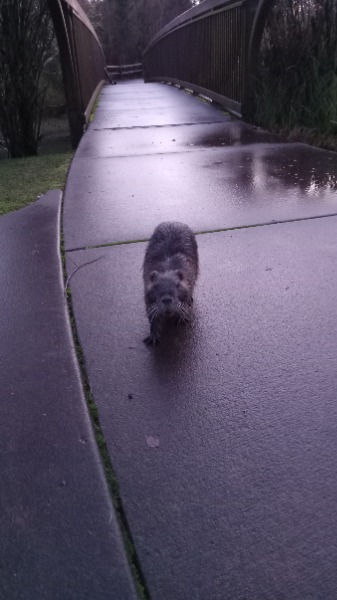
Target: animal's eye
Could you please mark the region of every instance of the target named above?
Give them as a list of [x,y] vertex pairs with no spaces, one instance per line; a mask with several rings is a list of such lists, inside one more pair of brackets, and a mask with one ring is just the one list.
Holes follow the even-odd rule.
[[151,289],[147,291],[146,296],[146,301],[151,304],[156,302],[156,294],[154,290],[152,289]]

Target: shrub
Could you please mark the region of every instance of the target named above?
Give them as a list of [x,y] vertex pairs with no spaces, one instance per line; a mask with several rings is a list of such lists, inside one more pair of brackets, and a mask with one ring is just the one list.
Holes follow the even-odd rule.
[[299,126],[325,133],[336,133],[337,121],[337,0],[278,0],[272,9],[267,20],[260,51],[259,69],[256,85],[256,110],[255,119],[258,124],[273,129],[291,129]]
[[52,39],[52,30],[47,6],[45,0],[1,0],[0,5],[0,129],[10,157],[21,157],[37,154],[44,95],[44,91],[40,85],[40,79],[48,54]]

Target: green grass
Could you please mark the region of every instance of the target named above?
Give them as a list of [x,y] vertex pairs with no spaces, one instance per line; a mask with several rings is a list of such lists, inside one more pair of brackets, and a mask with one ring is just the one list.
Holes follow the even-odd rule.
[[40,196],[51,189],[64,189],[69,166],[73,155],[72,151],[58,154],[50,154],[34,157],[15,159],[0,159],[0,215],[19,209],[33,202]]

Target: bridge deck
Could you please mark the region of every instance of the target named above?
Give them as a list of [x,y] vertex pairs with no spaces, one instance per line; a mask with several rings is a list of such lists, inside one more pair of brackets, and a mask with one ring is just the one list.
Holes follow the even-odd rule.
[[[93,392],[114,468],[118,477],[123,505],[141,566],[152,600],[249,600],[337,598],[337,523],[334,517],[337,492],[336,466],[337,314],[337,234],[336,155],[301,144],[281,143],[270,135],[230,119],[220,111],[181,91],[164,85],[132,82],[104,88],[94,121],[83,138],[71,168],[65,197],[64,226],[68,273],[88,262],[70,279],[75,317]],[[195,316],[192,326],[176,330],[155,350],[141,344],[148,331],[142,296],[141,267],[146,240],[159,222],[170,219],[186,222],[198,233],[201,269],[195,295]]]

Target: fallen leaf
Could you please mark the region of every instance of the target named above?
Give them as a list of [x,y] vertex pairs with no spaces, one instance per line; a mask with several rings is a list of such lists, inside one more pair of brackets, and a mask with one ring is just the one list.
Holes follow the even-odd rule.
[[159,447],[160,441],[159,443],[159,438],[152,436],[146,436],[146,441],[147,445],[151,448],[154,448]]

